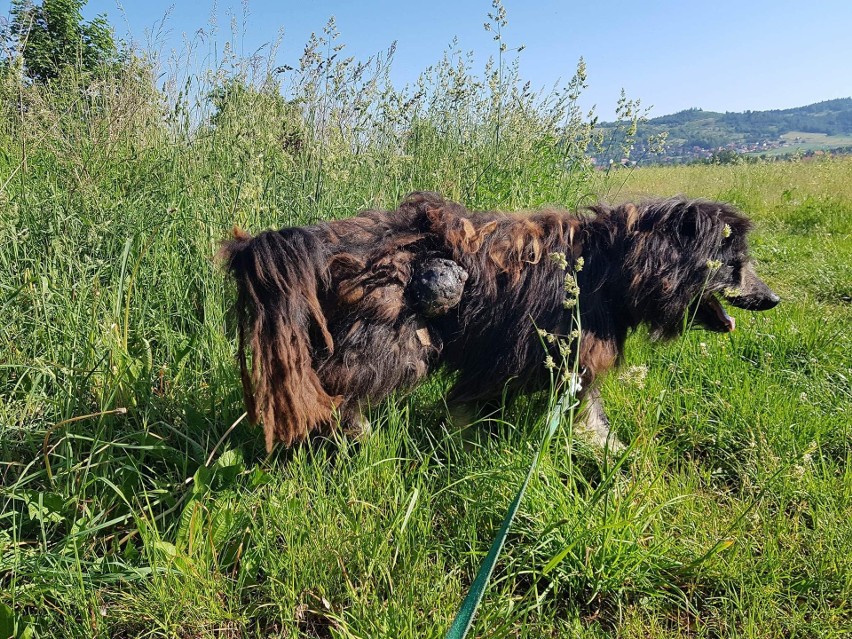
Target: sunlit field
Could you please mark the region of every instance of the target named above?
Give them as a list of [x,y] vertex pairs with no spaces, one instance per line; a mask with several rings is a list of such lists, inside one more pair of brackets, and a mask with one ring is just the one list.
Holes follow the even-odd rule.
[[[852,163],[847,159],[740,165],[596,170],[584,156],[597,133],[575,102],[585,83],[583,66],[561,92],[531,94],[513,67],[496,60],[483,71],[453,51],[404,91],[387,82],[388,55],[360,62],[332,56],[336,35],[332,24],[307,50],[299,68],[280,75],[249,61],[226,58],[215,74],[177,65],[157,87],[148,64],[138,59],[96,81],[70,71],[46,87],[23,83],[7,69],[0,88],[0,630],[18,637],[443,637],[486,552],[539,442],[541,416],[523,404],[506,410],[506,424],[464,437],[447,425],[443,375],[373,410],[373,432],[358,442],[337,436],[265,455],[261,431],[245,422],[235,355],[232,287],[212,257],[234,223],[251,231],[350,215],[367,206],[393,207],[411,190],[437,190],[474,208],[525,209],[554,203],[565,207],[679,193],[734,202],[756,221],[751,244],[759,273],[784,299],[776,309],[758,315],[734,309],[738,330],[726,336],[693,330],[681,341],[652,345],[641,332],[630,338],[625,364],[606,379],[601,390],[616,432],[629,447],[621,456],[605,455],[564,428],[556,435],[531,484],[473,629],[477,637],[843,637],[852,632]],[[627,130],[636,114],[627,102],[619,112]]]

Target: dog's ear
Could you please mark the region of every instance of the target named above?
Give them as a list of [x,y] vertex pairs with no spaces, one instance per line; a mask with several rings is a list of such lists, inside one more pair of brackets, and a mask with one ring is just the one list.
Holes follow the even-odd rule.
[[746,231],[749,223],[732,207],[723,203],[703,200],[691,200],[679,197],[645,202],[638,206],[627,204],[622,207],[629,231],[634,233],[654,235],[661,242],[689,250],[693,253],[697,250],[702,253],[715,250],[724,238],[726,223],[732,222],[742,232]]
[[751,221],[732,205],[722,202],[707,200],[691,200],[680,196],[663,200],[655,200],[642,203],[634,217],[638,220],[632,227],[633,232],[655,236],[658,241],[688,251],[696,261],[716,260],[722,251],[738,250],[744,253],[746,249],[745,237],[752,227]]

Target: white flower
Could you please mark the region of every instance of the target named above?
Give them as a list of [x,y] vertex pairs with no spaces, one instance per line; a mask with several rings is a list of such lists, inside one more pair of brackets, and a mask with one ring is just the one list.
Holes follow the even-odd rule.
[[583,388],[582,383],[582,379],[580,375],[574,372],[572,372],[565,376],[563,380],[567,382],[567,390],[570,396],[575,396],[581,392]]

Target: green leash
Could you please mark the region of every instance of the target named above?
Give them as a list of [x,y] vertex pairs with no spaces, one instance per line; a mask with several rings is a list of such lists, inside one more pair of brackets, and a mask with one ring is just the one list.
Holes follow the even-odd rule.
[[573,398],[566,392],[558,400],[549,413],[546,428],[538,450],[534,456],[525,478],[509,508],[488,553],[479,570],[447,634],[445,639],[464,639],[468,633],[505,542],[507,535],[534,471],[538,465],[544,450],[560,424],[562,415],[568,410],[576,408],[576,404],[568,405]]

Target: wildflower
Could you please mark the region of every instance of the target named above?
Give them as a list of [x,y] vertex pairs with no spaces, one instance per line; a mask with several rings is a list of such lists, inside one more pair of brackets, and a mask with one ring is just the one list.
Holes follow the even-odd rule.
[[562,252],[554,252],[549,255],[549,257],[554,264],[561,269],[566,269],[568,265],[566,255]]
[[578,272],[582,271],[583,268],[585,263],[584,257],[580,256],[581,257],[578,257],[575,263],[575,271]]
[[734,287],[725,287],[722,292],[725,297],[737,297],[741,295],[741,289]]
[[717,260],[708,259],[706,263],[707,267],[712,270],[718,270],[721,266],[721,261]]
[[555,370],[556,366],[555,362],[552,356],[548,355],[545,360],[544,363],[546,369],[551,370]]
[[574,308],[576,306],[577,302],[576,298],[567,298],[562,301],[563,308],[568,309]]
[[576,297],[580,291],[579,286],[574,276],[567,274],[564,281],[563,287],[567,295]]
[[538,328],[537,333],[540,337],[545,338],[548,334],[546,330],[544,329],[539,329]]
[[647,375],[649,370],[647,366],[643,365],[634,365],[626,369],[618,378],[624,381],[633,384],[639,388],[644,388]]
[[727,238],[731,236],[732,232],[730,225],[726,223],[723,228],[722,234],[723,238]]
[[803,462],[811,462],[813,453],[817,450],[818,446],[816,441],[811,441],[808,446],[803,456]]
[[704,341],[699,344],[701,355],[704,357],[708,357],[709,353],[707,345]]

